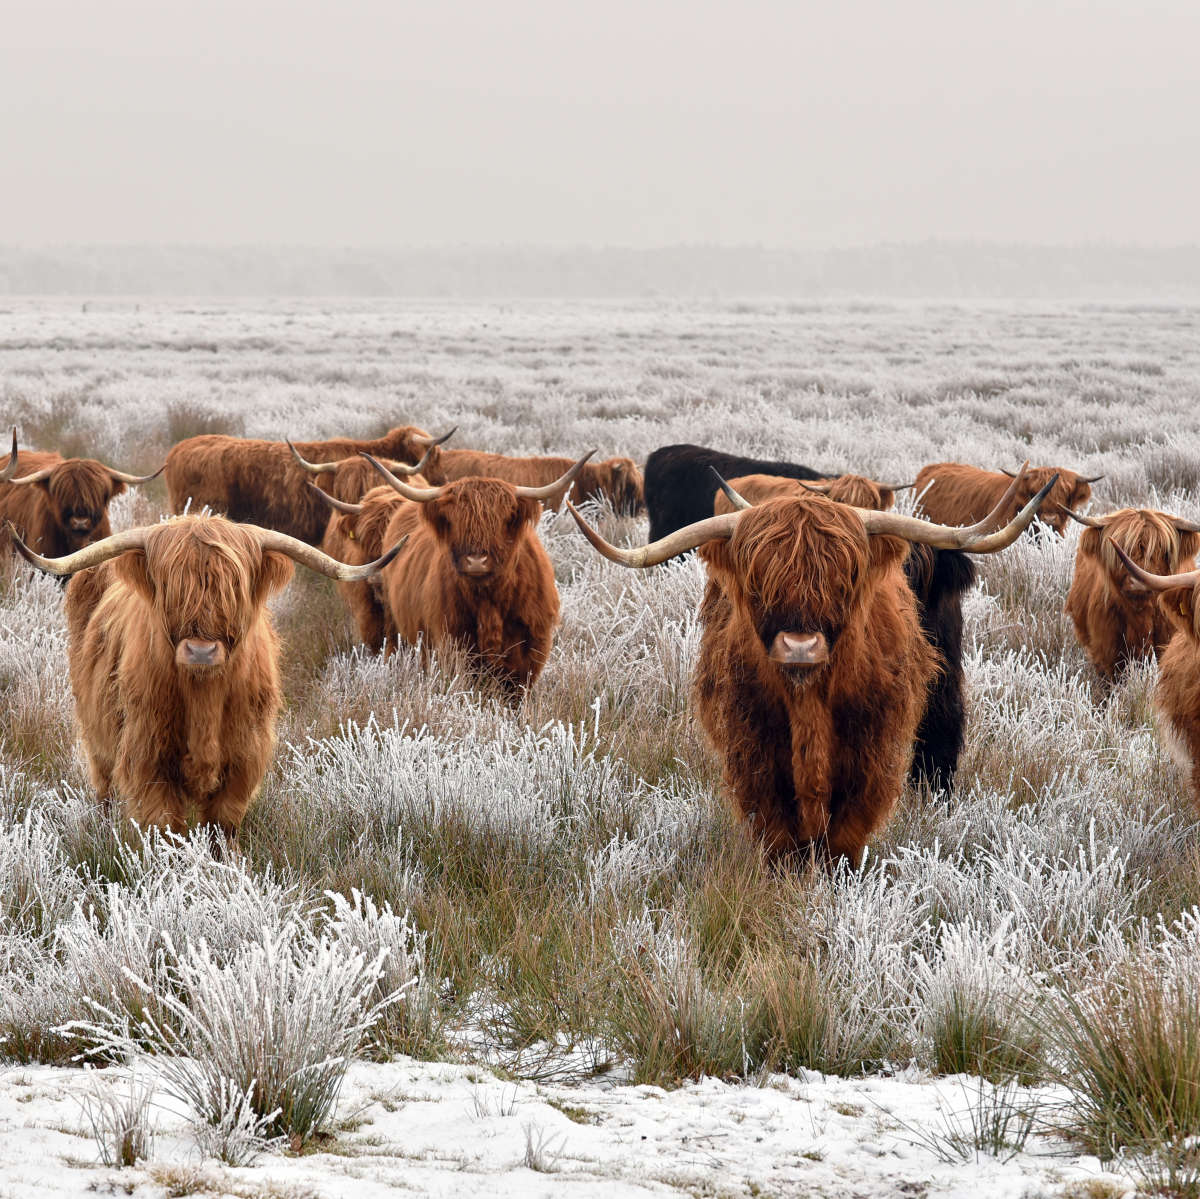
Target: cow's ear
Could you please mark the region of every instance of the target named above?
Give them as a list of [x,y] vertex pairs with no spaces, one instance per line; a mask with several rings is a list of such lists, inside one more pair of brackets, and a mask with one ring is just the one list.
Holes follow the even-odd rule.
[[723,537],[704,542],[698,549],[698,555],[715,574],[733,575],[733,567],[729,550],[729,541]]
[[1174,587],[1161,592],[1159,596],[1159,606],[1172,624],[1186,633],[1192,633],[1195,627],[1195,586]]
[[1179,561],[1178,570],[1184,571],[1192,568],[1187,564],[1200,550],[1200,533],[1188,530],[1182,530],[1179,534]]
[[144,549],[133,549],[122,554],[113,562],[113,568],[119,578],[150,602],[154,601],[155,589],[152,577],[149,572],[147,559]]
[[542,506],[540,501],[527,497],[518,497],[516,511],[511,521],[511,525],[514,532],[523,524],[536,525],[540,517]]
[[120,480],[111,477],[111,484],[110,499],[115,497],[123,493],[127,490],[126,484]]
[[256,604],[263,603],[271,595],[285,586],[290,580],[294,572],[294,561],[285,554],[275,551],[265,551],[263,555],[255,585],[253,599]]
[[1103,528],[1087,527],[1083,531],[1078,544],[1078,553],[1087,556],[1094,558],[1100,557],[1105,530]]
[[871,567],[881,567],[893,564],[902,564],[908,555],[910,543],[902,538],[885,535],[872,535],[868,537],[869,551],[869,559]]
[[440,538],[444,538],[449,528],[449,519],[445,509],[445,501],[441,498],[418,503],[421,517],[431,526],[435,534]]
[[1091,494],[1091,488],[1090,484],[1082,480],[1077,480],[1072,490],[1070,498],[1068,502],[1068,506],[1077,510],[1090,500]]

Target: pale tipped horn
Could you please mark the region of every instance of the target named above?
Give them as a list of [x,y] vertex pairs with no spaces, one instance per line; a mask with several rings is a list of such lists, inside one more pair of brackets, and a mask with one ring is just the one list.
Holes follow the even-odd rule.
[[[104,467],[111,477],[125,484],[136,485],[147,483],[160,475],[165,469],[165,463],[159,469],[151,474],[143,476],[137,476],[108,467]],[[22,477],[7,480],[15,485],[37,483],[49,477],[56,467],[63,463],[56,463]]]
[[1180,517],[1171,518],[1176,528],[1179,532],[1200,532],[1200,523],[1190,521]]
[[451,438],[457,430],[457,426],[451,428],[448,432],[437,438],[433,438],[423,435],[414,435],[412,439],[416,444],[427,446],[431,449],[443,444]]
[[15,474],[18,462],[18,447],[16,426],[12,430],[12,444],[11,453],[8,461],[0,472],[0,482],[9,482]]
[[345,514],[359,514],[364,510],[364,505],[343,501],[326,492],[311,481],[305,481],[307,485],[330,506],[336,510]]
[[1200,581],[1200,570],[1170,575],[1159,575],[1147,571],[1132,560],[1122,547],[1112,540],[1110,543],[1130,574],[1138,581],[1153,590],[1162,591],[1179,586],[1193,586]]
[[711,464],[709,468],[715,477],[723,493],[736,512],[750,508],[754,505],[738,493],[733,488]]
[[622,549],[611,545],[586,523],[576,508],[568,500],[566,506],[587,539],[600,554],[611,561],[632,568],[646,568],[693,549],[710,540],[727,539],[732,535],[738,521],[744,515],[741,511],[707,518],[678,530],[664,538],[644,546],[627,549]]
[[44,572],[60,577],[99,565],[127,551],[143,548],[148,529],[144,527],[125,531],[89,544],[71,554],[55,558],[44,557],[31,550],[23,541],[11,521],[7,521],[5,527],[14,547],[25,560]]
[[952,549],[973,553],[992,553],[1011,545],[1032,522],[1045,499],[1060,477],[1056,473],[1012,520],[999,529],[995,527],[1007,502],[1007,497],[982,521],[967,527],[945,526],[899,514],[854,508],[869,533],[894,536],[944,549]]
[[394,490],[407,499],[419,502],[429,502],[440,497],[446,485],[422,488],[413,487],[401,480],[381,462],[369,453],[362,451],[361,456],[370,462]]
[[1103,520],[1085,514],[1079,513],[1064,504],[1061,509],[1070,517],[1078,523],[1086,527],[1099,529],[1105,527]]
[[540,487],[516,486],[517,496],[542,500],[555,508],[570,490],[586,463],[598,451],[594,449],[589,451],[573,464],[560,478],[549,484]]
[[154,473],[142,476],[137,476],[120,471],[110,467],[106,468],[113,478],[128,485],[141,485],[151,481],[165,471],[165,463]]
[[290,439],[285,438],[285,442],[288,446],[296,462],[305,470],[312,474],[332,473],[336,471],[341,462],[346,460],[316,463],[309,461],[302,457]]
[[1079,477],[1078,481],[1089,484],[1103,480],[1106,476],[1102,473],[1101,475],[1090,477]]
[[407,533],[375,561],[359,566],[355,566],[338,561],[317,548],[280,532],[250,526],[257,536],[263,550],[283,553],[309,569],[333,579],[346,582],[365,580],[378,573],[394,559],[404,546],[408,539]]

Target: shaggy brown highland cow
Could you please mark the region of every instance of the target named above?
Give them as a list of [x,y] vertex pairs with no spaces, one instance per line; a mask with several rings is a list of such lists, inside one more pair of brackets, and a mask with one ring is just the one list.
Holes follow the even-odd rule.
[[[454,480],[470,477],[483,477],[503,479],[515,485],[530,487],[545,487],[558,479],[573,466],[572,460],[564,457],[511,457],[487,452],[459,449],[444,451],[442,461],[446,479]],[[631,458],[615,457],[602,462],[589,463],[577,477],[571,497],[577,503],[596,498],[605,498],[617,513],[636,516],[645,508],[642,474]],[[561,500],[551,506],[557,511],[561,506]]]
[[367,566],[349,567],[286,535],[213,517],[189,516],[111,536],[66,556],[51,559],[35,554],[14,537],[16,547],[29,562],[57,576],[74,575],[66,591],[71,682],[93,785],[101,802],[119,798],[127,815],[142,824],[184,831],[190,811],[232,838],[256,792],[273,753],[275,719],[279,707],[278,642],[265,606],[268,597],[288,583],[295,561],[335,579],[363,579],[384,568],[400,547]]
[[586,463],[586,456],[555,481],[539,488],[516,486],[501,479],[470,477],[433,488],[412,488],[377,463],[380,474],[405,501],[394,511],[385,536],[390,540],[406,534],[411,540],[404,560],[382,576],[388,615],[399,640],[435,648],[459,644],[487,671],[509,689],[533,685],[545,665],[559,618],[559,599],[551,562],[535,531],[543,504],[560,503]]
[[703,635],[693,690],[700,718],[720,757],[735,808],[771,857],[861,860],[869,837],[890,813],[900,793],[937,659],[921,632],[916,605],[902,568],[911,542],[984,554],[1008,546],[1032,520],[1050,487],[1046,487],[1004,528],[1009,496],[985,520],[970,528],[950,528],[895,514],[849,507],[816,494],[783,497],[697,522],[641,549],[621,550],[606,543],[570,508],[587,538],[604,556],[629,567],[648,567],[697,546],[710,574],[701,609]]
[[1155,706],[1159,734],[1165,747],[1184,772],[1195,806],[1200,810],[1200,570],[1166,575],[1150,573],[1133,561],[1120,544],[1114,543],[1113,548],[1132,576],[1157,595],[1159,605],[1175,630],[1159,659],[1159,677],[1155,692]]
[[[958,463],[939,463],[924,466],[916,477],[917,511],[927,519],[947,525],[967,525],[983,519],[1010,490],[1013,476],[1006,472],[989,471]],[[1023,483],[1007,502],[1006,518],[1010,518],[1027,504],[1031,496],[1045,487],[1052,475],[1057,481],[1038,518],[1062,537],[1067,521],[1067,508],[1078,509],[1091,498],[1091,485],[1104,475],[1085,478],[1071,471],[1056,467],[1036,467],[1026,471]]]
[[[318,494],[333,510],[322,545],[323,551],[338,560],[355,564],[371,561],[382,553],[388,525],[397,508],[409,502],[388,485],[374,486],[363,495],[358,503],[348,502],[318,490]],[[338,583],[337,587],[354,621],[360,640],[374,652],[382,651],[389,642],[394,645],[396,633],[387,608],[382,576],[376,575],[366,580]],[[405,481],[412,487],[423,488],[429,485],[420,475],[411,475]],[[358,459],[370,474],[372,482],[380,476],[368,460]]]
[[[110,501],[125,490],[126,485],[141,485],[153,479],[160,471],[143,477],[121,472],[90,459],[65,459],[55,452],[18,451],[15,429],[11,454],[0,475],[0,529],[10,520],[27,544],[43,554],[57,557],[111,534],[107,509]],[[0,530],[0,545],[8,539]]]
[[1098,518],[1069,513],[1086,527],[1078,545],[1073,579],[1064,610],[1073,622],[1078,640],[1100,676],[1110,683],[1130,661],[1161,655],[1175,629],[1150,590],[1126,570],[1114,551],[1116,545],[1141,567],[1154,574],[1169,575],[1193,569],[1200,544],[1200,525],[1152,509],[1123,509]]
[[[755,505],[774,498],[800,495],[807,491],[826,495],[833,501],[871,510],[886,511],[893,506],[896,491],[912,488],[913,484],[886,484],[857,475],[847,474],[834,478],[810,482],[762,474],[744,476],[730,480],[728,485],[738,494]],[[736,510],[735,506],[722,490],[717,490],[714,502],[714,514],[719,515]]]
[[399,427],[374,440],[341,438],[320,442],[287,443],[213,435],[196,436],[177,443],[168,454],[165,470],[171,508],[176,514],[208,508],[235,521],[257,524],[286,534],[314,546],[322,542],[330,511],[306,485],[311,475],[294,460],[300,455],[312,464],[351,458],[361,450],[407,463],[421,461],[427,478],[441,479],[440,445],[450,434],[437,439],[415,427]]

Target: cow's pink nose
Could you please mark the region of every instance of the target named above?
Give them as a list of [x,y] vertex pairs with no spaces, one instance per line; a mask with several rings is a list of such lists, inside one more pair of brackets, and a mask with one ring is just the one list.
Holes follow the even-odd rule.
[[75,531],[88,531],[91,527],[91,521],[87,518],[71,518],[70,523],[71,528]]
[[820,633],[801,633],[781,631],[774,638],[768,655],[772,661],[785,665],[812,666],[828,661],[829,649],[825,636]]
[[211,666],[220,665],[225,659],[224,647],[219,642],[190,639],[185,639],[177,645],[176,658],[177,664],[191,666]]
[[463,572],[470,575],[481,575],[490,572],[490,557],[486,554],[478,555],[465,555],[463,561]]

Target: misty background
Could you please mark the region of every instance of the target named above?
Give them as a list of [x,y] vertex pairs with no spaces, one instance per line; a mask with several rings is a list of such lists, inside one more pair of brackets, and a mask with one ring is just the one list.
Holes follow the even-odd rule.
[[22,0],[6,5],[0,79],[0,292],[456,296],[709,294],[1186,297],[1200,289],[1200,70],[1200,6],[1186,0],[984,3],[965,0],[704,3],[699,0],[610,0],[600,7],[535,0],[448,0],[428,5],[361,0],[340,3],[210,0],[203,5],[144,0]]

